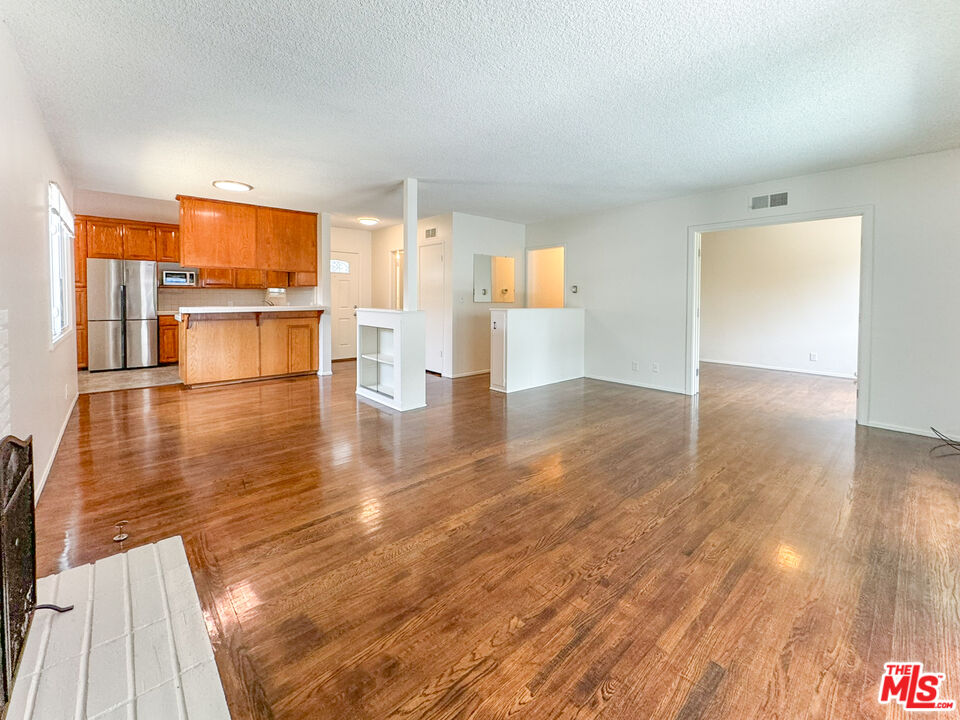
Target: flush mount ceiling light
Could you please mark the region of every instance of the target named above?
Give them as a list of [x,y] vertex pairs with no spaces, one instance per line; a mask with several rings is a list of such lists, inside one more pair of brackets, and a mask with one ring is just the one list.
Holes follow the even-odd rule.
[[379,219],[372,217],[360,217],[356,220],[361,224],[367,226],[371,226],[375,225],[379,223]]
[[253,186],[242,182],[230,180],[218,180],[212,182],[213,186],[219,189],[236,192],[245,192],[253,190]]

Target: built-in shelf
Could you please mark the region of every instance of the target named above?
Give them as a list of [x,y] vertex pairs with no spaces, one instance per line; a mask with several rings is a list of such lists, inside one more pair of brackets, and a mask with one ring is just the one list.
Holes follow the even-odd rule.
[[394,359],[393,354],[389,355],[382,353],[371,353],[369,354],[362,354],[361,358],[388,365],[394,365]]
[[425,318],[423,312],[411,312],[365,309],[357,309],[357,343],[359,359],[357,365],[357,394],[368,399],[401,411],[425,406]]

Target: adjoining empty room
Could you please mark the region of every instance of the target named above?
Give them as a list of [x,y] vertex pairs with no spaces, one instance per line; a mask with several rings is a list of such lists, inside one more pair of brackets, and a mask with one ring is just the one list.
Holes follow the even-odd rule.
[[0,720],[901,720],[916,711],[955,718],[960,695],[960,345],[960,1],[786,0],[778,2],[475,0],[412,2],[0,0]]
[[861,216],[752,226],[700,233],[699,360],[699,390],[702,402],[710,396],[716,384],[734,384],[739,394],[762,397],[764,402],[802,403],[816,413],[856,418],[861,272]]

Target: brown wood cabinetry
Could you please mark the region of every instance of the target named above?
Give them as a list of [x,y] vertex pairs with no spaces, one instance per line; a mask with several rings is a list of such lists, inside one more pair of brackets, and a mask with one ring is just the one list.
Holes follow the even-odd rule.
[[266,376],[314,372],[318,370],[318,324],[316,312],[293,313],[271,316],[266,316],[261,319],[260,337],[260,376]]
[[159,342],[158,343],[158,360],[160,364],[178,363],[179,358],[178,343],[179,324],[173,316],[165,315],[161,315],[158,319]]
[[156,227],[152,224],[145,224],[123,223],[122,229],[123,258],[130,260],[155,261],[157,256],[156,235]]
[[78,287],[86,287],[86,262],[87,254],[86,231],[86,225],[85,221],[79,219],[75,221],[74,257],[75,267],[75,285]]
[[220,268],[249,268],[258,267],[256,242],[257,222],[257,206],[182,196],[177,196],[180,203],[180,260],[183,265]]
[[257,207],[257,267],[281,271],[313,272],[317,271],[317,214],[264,207]]
[[76,326],[87,326],[87,288],[76,287],[75,290],[76,312]]
[[235,271],[231,269],[215,268],[200,268],[199,272],[200,278],[200,287],[205,288],[231,288],[235,287]]
[[239,269],[235,271],[235,288],[244,288],[257,289],[266,287],[266,271],[262,270],[248,269]]
[[316,272],[291,272],[289,275],[289,287],[302,287],[309,286],[314,287],[318,285],[318,276]]
[[85,223],[85,230],[87,246],[87,258],[123,258],[123,248],[122,225],[119,221],[100,219],[87,219]]
[[267,270],[265,271],[266,279],[266,287],[273,288],[284,288],[289,286],[289,276],[287,272],[283,272]]
[[179,263],[180,259],[179,232],[176,225],[156,225],[156,260],[159,262],[168,262]]
[[81,326],[76,327],[77,350],[78,362],[78,369],[87,368],[89,363],[88,358],[87,329],[87,325]]

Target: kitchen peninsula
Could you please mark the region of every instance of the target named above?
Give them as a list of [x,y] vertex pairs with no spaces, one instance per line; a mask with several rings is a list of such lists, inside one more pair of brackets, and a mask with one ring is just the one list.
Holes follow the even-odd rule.
[[181,307],[176,317],[179,324],[179,364],[181,380],[187,387],[292,375],[317,373],[319,366],[318,328],[320,318],[326,308],[311,306],[253,306],[233,307],[213,306]]

